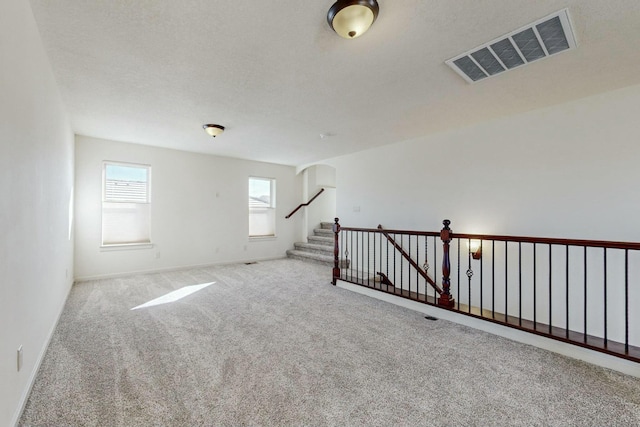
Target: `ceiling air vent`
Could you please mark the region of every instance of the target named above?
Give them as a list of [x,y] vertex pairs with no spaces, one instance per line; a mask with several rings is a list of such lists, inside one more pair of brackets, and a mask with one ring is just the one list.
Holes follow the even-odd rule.
[[575,38],[573,34],[567,8],[553,14],[455,57],[445,62],[468,82],[473,83],[532,62],[576,47]]

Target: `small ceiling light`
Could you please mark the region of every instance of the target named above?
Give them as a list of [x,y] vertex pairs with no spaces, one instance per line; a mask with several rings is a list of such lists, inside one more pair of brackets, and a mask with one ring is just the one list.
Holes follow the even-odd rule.
[[220,125],[214,124],[207,124],[203,125],[204,130],[211,136],[215,138],[217,136],[221,134],[222,134],[225,129],[225,127]]
[[329,10],[327,17],[328,22],[331,28],[340,36],[349,39],[355,38],[360,36],[367,31],[376,19],[379,11],[379,7],[376,0],[338,0]]

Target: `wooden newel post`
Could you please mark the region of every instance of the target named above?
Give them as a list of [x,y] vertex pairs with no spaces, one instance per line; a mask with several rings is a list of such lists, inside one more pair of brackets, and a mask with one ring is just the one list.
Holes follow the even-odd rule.
[[450,293],[450,252],[451,230],[449,227],[450,221],[446,219],[443,222],[444,227],[441,231],[440,236],[443,243],[443,255],[442,270],[443,274],[442,283],[442,292],[437,301],[438,305],[449,307],[454,307],[455,302]]
[[339,235],[340,229],[339,218],[334,218],[335,222],[333,225],[332,229],[334,233],[334,263],[332,284],[335,286],[338,279],[340,279],[340,263],[339,256],[340,252],[339,243]]

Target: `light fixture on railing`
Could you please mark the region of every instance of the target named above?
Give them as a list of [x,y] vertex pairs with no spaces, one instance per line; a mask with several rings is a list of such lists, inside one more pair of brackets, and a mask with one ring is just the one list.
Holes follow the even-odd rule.
[[367,31],[376,19],[379,11],[379,7],[376,0],[338,0],[329,10],[327,17],[328,22],[331,28],[340,36],[349,39],[355,38],[360,36]]
[[211,136],[215,138],[217,136],[223,133],[225,129],[225,127],[220,125],[214,124],[206,124],[204,125],[203,126],[204,130]]
[[469,249],[469,253],[471,254],[472,258],[477,260],[481,259],[482,253],[482,249],[481,240],[480,240],[473,239],[468,241]]

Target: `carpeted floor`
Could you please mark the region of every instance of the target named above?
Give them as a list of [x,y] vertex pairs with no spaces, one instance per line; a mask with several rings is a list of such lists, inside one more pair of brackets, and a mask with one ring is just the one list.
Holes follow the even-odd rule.
[[[85,282],[75,284],[43,362],[20,423],[26,426],[141,426],[281,425],[550,426],[640,426],[640,380],[442,320],[432,321],[415,312],[331,286],[329,268],[286,259],[248,265],[223,266]],[[215,283],[178,301],[131,311],[134,307],[182,287],[210,282]]]

